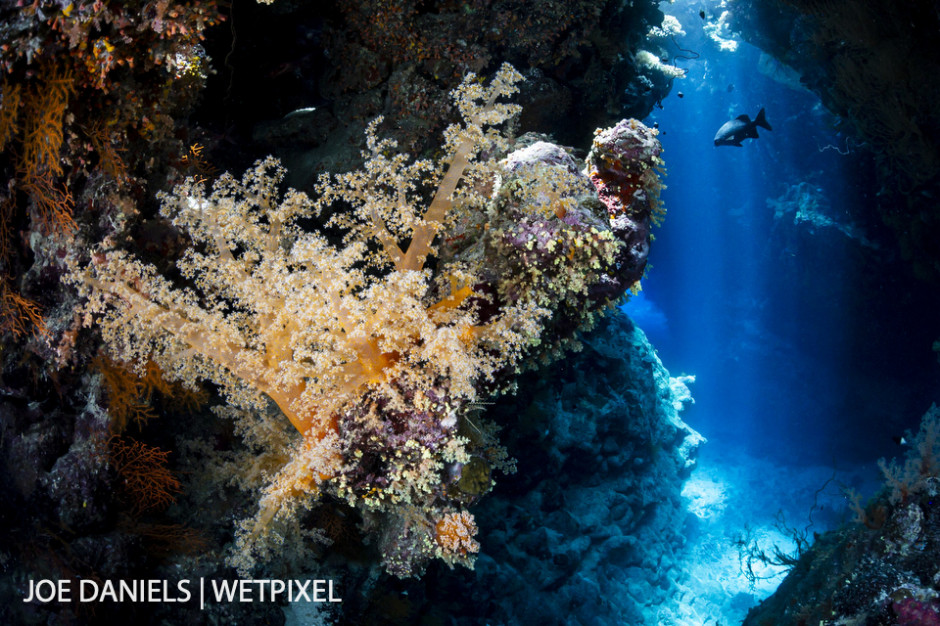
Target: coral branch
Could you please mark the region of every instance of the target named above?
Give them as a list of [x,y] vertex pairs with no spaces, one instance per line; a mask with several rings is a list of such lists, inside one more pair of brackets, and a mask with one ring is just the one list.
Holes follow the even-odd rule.
[[0,332],[9,332],[18,338],[30,332],[35,332],[44,336],[48,333],[38,304],[11,290],[4,279],[0,284]]
[[166,466],[169,452],[130,438],[113,436],[108,442],[110,464],[114,467],[123,484],[124,489],[131,500],[134,511],[139,514],[149,511],[162,509],[175,502],[175,494],[180,492],[181,486],[179,481]]

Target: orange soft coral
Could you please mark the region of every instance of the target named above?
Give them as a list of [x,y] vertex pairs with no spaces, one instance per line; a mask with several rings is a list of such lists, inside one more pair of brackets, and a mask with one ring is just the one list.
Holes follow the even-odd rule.
[[[462,442],[455,429],[454,407],[476,401],[480,383],[519,359],[524,348],[538,337],[541,312],[535,305],[509,306],[482,321],[471,298],[474,275],[465,265],[439,263],[433,270],[425,266],[437,233],[451,221],[458,204],[478,207],[458,185],[481,167],[478,156],[503,140],[492,128],[517,110],[496,100],[513,91],[518,74],[506,65],[487,87],[469,78],[455,96],[466,123],[453,126],[446,135],[447,159],[442,163],[387,156],[394,144],[375,139],[375,123],[368,129],[364,170],[320,180],[318,203],[291,189],[282,198],[277,190],[285,172],[272,157],[259,163],[240,180],[223,174],[209,191],[192,179],[163,198],[162,214],[196,243],[176,264],[192,288],[180,288],[125,251],[103,249],[95,254],[89,267],[74,269],[73,281],[88,298],[86,323],[96,317],[111,354],[141,367],[152,358],[169,377],[190,385],[206,378],[220,384],[232,405],[261,414],[269,398],[304,437],[278,453],[278,467],[262,492],[258,516],[242,536],[246,551],[265,535],[271,523],[318,495],[327,480],[354,473],[358,458],[341,455],[346,433],[340,431],[340,417],[356,412],[406,415],[416,410],[435,415],[433,442],[402,442],[412,450],[431,445],[415,457],[414,465],[386,466],[393,475],[365,506],[376,509],[407,501],[429,506],[445,464],[460,456]],[[329,221],[347,232],[342,247],[300,226],[299,220],[330,206],[339,199],[352,208]],[[357,505],[361,490],[337,480],[342,497]],[[436,179],[438,188],[426,209],[419,188]],[[267,436],[261,427],[248,437],[260,442]]]

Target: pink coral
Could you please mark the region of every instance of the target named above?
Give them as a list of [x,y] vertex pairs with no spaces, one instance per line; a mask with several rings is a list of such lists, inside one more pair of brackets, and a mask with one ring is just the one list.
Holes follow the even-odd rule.
[[892,607],[898,618],[898,626],[940,626],[940,609],[935,602],[925,602],[912,597],[908,597],[898,602],[894,602]]

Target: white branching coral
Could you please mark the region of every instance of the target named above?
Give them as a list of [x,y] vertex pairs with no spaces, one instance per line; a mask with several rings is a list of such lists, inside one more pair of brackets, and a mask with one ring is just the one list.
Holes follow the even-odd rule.
[[[386,155],[393,152],[397,146],[393,140],[377,140],[375,130],[382,119],[375,120],[367,130],[367,150],[363,155],[366,160],[363,170],[336,176],[322,175],[318,183],[319,206],[331,206],[338,201],[349,202],[354,210],[336,215],[332,223],[348,229],[347,244],[373,238],[381,244],[387,260],[392,262],[396,270],[420,270],[433,248],[432,244],[435,236],[448,219],[454,219],[450,209],[463,202],[475,203],[466,196],[476,193],[473,182],[481,170],[492,171],[495,167],[491,160],[478,160],[482,152],[492,156],[505,151],[508,143],[495,127],[519,112],[520,106],[496,101],[499,97],[511,95],[517,91],[515,84],[522,78],[510,65],[503,65],[487,87],[470,75],[454,92],[454,99],[465,123],[452,125],[445,131],[445,151],[448,156],[441,164],[425,159],[411,162],[405,154]],[[439,181],[435,194],[423,214],[416,210],[422,203],[421,188],[435,179]],[[411,241],[404,251],[398,241]],[[465,184],[458,190],[461,180]]]
[[670,78],[683,78],[687,72],[683,69],[665,62],[653,53],[646,50],[639,50],[636,54],[636,59],[638,66],[648,68],[659,72]]
[[647,38],[655,39],[687,35],[678,19],[674,16],[665,14],[661,26],[651,28],[647,34]]

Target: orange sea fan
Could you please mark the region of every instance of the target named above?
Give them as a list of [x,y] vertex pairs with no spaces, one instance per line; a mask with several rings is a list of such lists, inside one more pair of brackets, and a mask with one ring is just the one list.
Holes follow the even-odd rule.
[[37,303],[17,293],[10,288],[4,279],[0,284],[0,332],[11,332],[16,338],[31,332],[35,332],[41,335],[47,335],[47,330],[40,309]]
[[112,436],[108,441],[109,461],[117,473],[124,491],[130,502],[136,514],[163,509],[175,502],[175,495],[181,491],[181,484],[167,466],[169,452],[146,444],[129,437]]
[[24,101],[26,116],[24,120],[22,150],[20,157],[21,169],[27,173],[27,177],[33,177],[43,170],[47,170],[56,175],[61,175],[63,170],[59,158],[59,154],[63,139],[63,123],[70,96],[74,91],[74,74],[68,69],[64,69],[57,66],[47,67],[42,69],[38,82],[29,88]]

